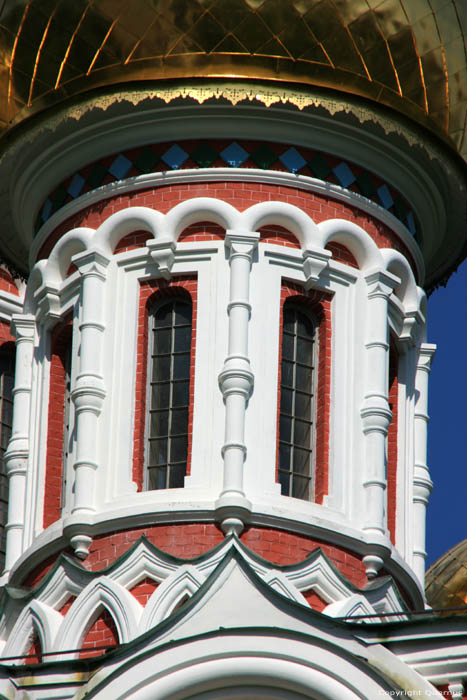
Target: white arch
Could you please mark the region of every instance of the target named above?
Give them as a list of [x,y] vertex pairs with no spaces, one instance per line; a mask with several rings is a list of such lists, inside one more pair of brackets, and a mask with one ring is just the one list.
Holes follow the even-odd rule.
[[171,236],[175,240],[177,240],[182,231],[190,225],[194,223],[208,220],[216,223],[226,229],[235,229],[239,228],[240,213],[236,208],[220,199],[207,197],[196,197],[175,205],[166,215],[165,220],[165,232],[167,236]]
[[348,617],[362,615],[366,614],[371,615],[375,615],[376,611],[373,607],[363,595],[356,593],[346,599],[332,603],[323,610],[323,614],[329,615],[331,617]]
[[134,596],[120,585],[106,576],[102,576],[97,580],[89,583],[72,604],[64,619],[58,634],[55,647],[57,651],[76,648],[80,646],[86,625],[100,607],[105,607],[112,616],[117,628],[120,643],[126,643],[136,636],[142,608]]
[[310,216],[294,205],[282,202],[273,201],[259,203],[250,207],[241,214],[240,221],[240,225],[242,229],[255,231],[261,227],[271,224],[279,225],[283,226],[292,232],[299,240],[302,249],[314,248],[319,242],[319,230],[317,226]]
[[362,270],[381,267],[383,263],[381,254],[377,246],[368,233],[362,228],[356,224],[343,219],[331,219],[320,223],[316,226],[319,230],[321,239],[319,244],[324,248],[328,243],[335,242],[340,243],[348,248],[356,259],[360,269]]
[[58,285],[62,282],[66,275],[72,256],[85,250],[89,247],[94,234],[94,229],[82,227],[71,230],[58,240],[51,252],[46,264],[44,275],[44,281],[49,284]]
[[[223,637],[221,645],[217,638],[184,643],[173,649],[162,650],[156,655],[145,654],[127,665],[124,674],[118,671],[103,681],[97,676],[85,687],[85,691],[94,690],[93,697],[97,700],[103,700],[110,697],[114,700],[152,700],[157,696],[158,700],[184,700],[190,698],[222,698],[246,697],[240,692],[250,689],[248,700],[255,697],[253,690],[261,691],[260,697],[276,700],[287,698],[293,700],[314,697],[324,700],[360,700],[377,697],[381,690],[388,689],[387,681],[379,676],[377,667],[365,669],[337,647],[326,649],[320,640],[310,638],[305,645],[290,637],[278,645],[276,639],[261,635],[248,637],[238,634],[235,638]],[[407,672],[413,684],[415,672]],[[427,688],[429,684],[420,679],[423,688]]]
[[[165,216],[158,211],[147,207],[129,207],[111,215],[100,225],[96,231],[93,244],[96,248],[100,250],[106,255],[112,255],[117,244],[124,236],[137,230],[143,230],[148,232],[148,237],[159,238],[166,235]],[[169,233],[168,238],[172,238]]]
[[169,615],[180,600],[186,595],[192,596],[200,587],[207,578],[191,565],[184,565],[161,583],[151,597],[145,607],[140,624],[140,633],[152,628]]
[[416,282],[411,268],[407,260],[400,252],[393,249],[381,249],[380,253],[383,259],[386,270],[400,278],[401,282],[395,289],[396,296],[400,299],[404,306],[406,312],[417,310],[419,306],[419,301]]
[[33,600],[20,614],[9,636],[8,642],[4,647],[2,656],[16,656],[21,655],[27,652],[26,646],[30,641],[34,629],[37,631],[43,652],[52,650],[58,630],[63,620],[62,615],[45,604],[37,600]]
[[35,293],[44,282],[45,276],[45,272],[48,262],[46,259],[42,259],[35,264],[29,276],[27,283],[24,304],[24,314],[31,314],[35,313],[37,304],[34,298]]

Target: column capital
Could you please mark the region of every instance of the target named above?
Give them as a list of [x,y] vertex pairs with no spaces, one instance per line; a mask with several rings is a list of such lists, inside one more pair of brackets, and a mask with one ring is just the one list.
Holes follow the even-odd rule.
[[110,258],[101,251],[96,249],[92,250],[84,251],[72,257],[71,262],[75,264],[82,276],[95,275],[105,280],[106,273],[106,269],[110,262]]
[[387,299],[393,291],[396,285],[400,283],[400,279],[396,276],[384,270],[374,270],[364,276],[368,289],[368,297],[370,298],[381,297]]
[[251,256],[257,245],[260,239],[260,235],[259,232],[253,231],[246,231],[230,229],[226,229],[225,242],[226,247],[230,248],[232,254]]
[[11,326],[12,332],[18,340],[22,339],[33,340],[35,335],[35,330],[36,320],[33,314],[14,314],[12,317]]
[[425,371],[429,373],[431,368],[431,364],[435,355],[437,347],[435,344],[423,343],[419,347],[419,353],[417,361],[417,370]]

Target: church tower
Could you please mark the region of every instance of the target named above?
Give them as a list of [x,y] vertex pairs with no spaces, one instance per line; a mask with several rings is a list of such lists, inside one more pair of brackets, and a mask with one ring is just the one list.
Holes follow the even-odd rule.
[[435,346],[427,342],[426,294],[447,279],[466,253],[466,169],[463,161],[466,57],[461,45],[467,14],[460,0],[434,4],[428,0],[331,1],[218,0],[85,2],[21,0],[0,13],[5,64],[2,104],[0,325],[3,551],[0,697],[19,698],[368,698],[398,690],[441,698],[435,686],[463,698],[463,670],[446,666],[446,658],[466,658],[463,621],[441,644],[444,629],[414,624],[412,612],[424,611],[425,514],[432,486],[426,456],[428,379]]

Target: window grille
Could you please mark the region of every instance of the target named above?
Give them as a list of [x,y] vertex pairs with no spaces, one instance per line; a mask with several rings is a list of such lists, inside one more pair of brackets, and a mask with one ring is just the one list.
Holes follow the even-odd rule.
[[315,341],[317,324],[309,313],[302,307],[285,302],[283,317],[279,435],[279,479],[282,494],[305,500],[311,500],[313,491],[314,396],[316,345]]
[[150,317],[150,366],[149,405],[146,458],[147,490],[183,487],[186,473],[188,449],[188,422],[192,321],[192,304],[179,298],[167,301],[159,302],[152,310]]
[[4,566],[6,537],[5,528],[8,512],[8,480],[6,472],[4,457],[12,431],[13,405],[14,369],[15,361],[15,351],[13,345],[10,349],[0,351],[0,565],[2,571]]

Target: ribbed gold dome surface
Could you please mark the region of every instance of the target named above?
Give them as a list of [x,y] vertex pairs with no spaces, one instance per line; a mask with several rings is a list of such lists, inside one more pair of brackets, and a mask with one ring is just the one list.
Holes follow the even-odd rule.
[[428,602],[434,609],[447,608],[464,608],[467,615],[467,539],[465,539],[452,548],[441,557],[428,569],[426,579],[426,593]]
[[4,0],[0,14],[0,46],[2,58],[0,98],[0,126],[4,130],[43,108],[96,87],[131,81],[203,77],[258,78],[330,87],[360,95],[398,110],[435,131],[440,136],[451,139],[458,151],[466,157],[467,71],[465,36],[467,29],[467,2],[463,0]]

